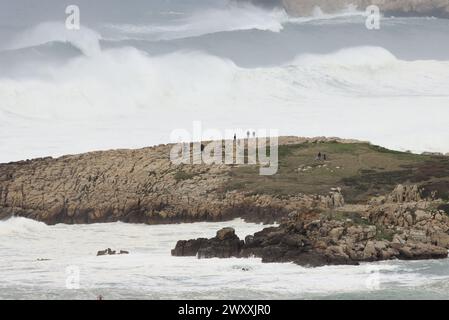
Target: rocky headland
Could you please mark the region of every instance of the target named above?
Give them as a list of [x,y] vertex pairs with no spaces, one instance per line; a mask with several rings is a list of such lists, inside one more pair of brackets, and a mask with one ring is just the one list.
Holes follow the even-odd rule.
[[[251,220],[271,222],[294,210],[304,210],[308,208],[328,206],[328,199],[324,197],[309,196],[296,193],[286,197],[281,197],[268,193],[257,193],[234,186],[235,174],[239,175],[238,170],[256,169],[255,166],[217,164],[219,165],[175,165],[170,160],[170,151],[173,145],[159,145],[159,146],[135,150],[117,150],[93,152],[79,155],[68,155],[56,159],[48,158],[30,160],[0,165],[0,219],[12,216],[21,216],[41,221],[50,224],[62,223],[71,224],[121,221],[133,223],[173,223],[203,221],[221,221],[241,217]],[[328,140],[324,138],[310,139],[291,137],[283,137],[280,141],[283,146]],[[329,139],[330,141],[353,142],[343,140]]]
[[[0,220],[16,215],[50,223],[80,224],[117,221],[148,224],[205,221],[224,221],[239,217],[249,221],[269,223],[278,222],[279,226],[266,229],[240,240],[230,229],[223,230],[213,239],[181,240],[171,254],[197,256],[203,258],[256,256],[267,262],[294,262],[302,265],[347,264],[387,259],[421,259],[446,257],[449,244],[448,202],[449,198],[449,157],[435,154],[420,155],[389,150],[360,141],[320,137],[315,138],[281,137],[279,141],[279,169],[274,176],[260,176],[258,165],[192,164],[175,165],[170,160],[170,151],[173,145],[163,145],[135,150],[114,150],[22,161],[0,165]],[[326,154],[326,159],[317,160],[317,153]]]

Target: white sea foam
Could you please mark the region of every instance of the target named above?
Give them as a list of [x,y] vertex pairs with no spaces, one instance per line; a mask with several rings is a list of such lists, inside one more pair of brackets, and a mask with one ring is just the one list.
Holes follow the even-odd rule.
[[138,25],[132,24],[106,24],[104,27],[117,33],[130,36],[134,38],[140,36],[148,36],[153,39],[173,39],[191,37],[217,32],[255,29],[265,31],[278,32],[283,29],[283,23],[287,22],[289,18],[285,11],[280,9],[267,10],[247,3],[229,3],[225,8],[217,8],[199,9],[188,15],[182,15],[170,24],[142,24]]
[[[239,219],[227,222],[151,226],[119,223],[112,223],[88,225],[66,225],[46,226],[41,223],[20,218],[0,222],[0,271],[2,278],[0,285],[0,298],[74,298],[93,299],[100,294],[107,298],[173,298],[184,299],[209,298],[246,299],[269,298],[274,299],[283,298],[290,299],[322,297],[345,294],[369,294],[397,288],[418,287],[447,282],[449,275],[445,272],[438,274],[441,270],[447,269],[448,260],[407,263],[396,261],[376,263],[371,266],[331,266],[316,268],[305,268],[292,264],[264,264],[258,259],[211,259],[199,260],[194,257],[171,257],[170,252],[177,240],[201,237],[212,237],[219,228],[232,225],[240,237],[256,232],[265,226],[245,223]],[[80,290],[65,289],[66,266],[77,266],[80,271]],[[96,252],[108,247],[130,251],[129,255],[96,257]],[[374,289],[367,285],[373,269],[379,272],[380,289]],[[41,262],[36,259],[50,259]]]
[[180,52],[159,56],[152,56],[132,48],[104,50],[92,56],[81,56],[60,67],[35,67],[34,72],[38,75],[17,79],[0,77],[0,111],[4,122],[0,131],[0,162],[40,156],[80,152],[96,149],[145,146],[168,141],[171,130],[178,128],[190,128],[193,120],[202,120],[206,126],[220,129],[233,128],[281,128],[281,134],[341,136],[366,140],[392,148],[449,152],[449,133],[444,120],[449,116],[447,105],[449,81],[449,61],[401,61],[384,49],[376,47],[356,47],[324,55],[301,55],[290,63],[282,66],[248,69],[238,67],[231,61],[199,52]]
[[136,38],[158,40],[165,40],[194,37],[219,32],[224,32],[248,30],[257,30],[275,32],[277,33],[284,29],[286,24],[323,23],[327,21],[334,23],[337,19],[342,22],[347,22],[354,17],[362,17],[364,13],[356,10],[353,6],[332,14],[326,14],[321,11],[319,7],[316,7],[312,15],[301,17],[292,17],[288,15],[284,9],[279,8],[269,9],[255,6],[249,3],[242,3],[230,2],[226,6],[218,8],[199,9],[189,14],[179,14],[180,17],[168,24],[106,24],[102,26],[106,29],[114,32],[114,37],[122,40],[127,38],[136,39]]

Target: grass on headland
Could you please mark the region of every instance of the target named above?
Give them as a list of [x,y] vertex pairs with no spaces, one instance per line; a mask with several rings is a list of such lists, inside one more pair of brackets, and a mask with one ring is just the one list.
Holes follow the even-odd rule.
[[[231,179],[225,187],[226,190],[243,190],[251,193],[279,195],[292,195],[301,193],[312,194],[325,194],[333,187],[341,186],[347,202],[356,202],[365,201],[375,195],[389,193],[398,183],[416,183],[431,188],[438,187],[441,196],[449,196],[449,158],[438,156],[417,155],[405,152],[394,151],[364,143],[350,143],[327,142],[323,143],[309,143],[279,146],[279,168],[277,174],[270,176],[259,176],[259,168],[254,165],[246,165],[235,167],[231,172]],[[317,161],[316,157],[319,152],[327,157],[327,161]]]

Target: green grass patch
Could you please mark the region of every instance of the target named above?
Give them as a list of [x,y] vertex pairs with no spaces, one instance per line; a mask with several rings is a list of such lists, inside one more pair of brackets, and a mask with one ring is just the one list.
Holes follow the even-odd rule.
[[[432,156],[425,156],[391,150],[365,143],[349,143],[328,142],[324,143],[308,143],[278,146],[279,168],[277,174],[270,176],[259,176],[259,166],[253,165],[244,165],[233,168],[231,172],[231,178],[225,188],[227,190],[241,190],[251,193],[281,195],[293,195],[301,193],[310,194],[325,194],[333,187],[341,186],[346,202],[351,203],[357,203],[365,201],[376,195],[389,193],[398,183],[415,183],[421,185],[426,185],[429,190],[438,189],[440,196],[449,198],[449,158]],[[317,153],[326,154],[328,161],[316,161]]]

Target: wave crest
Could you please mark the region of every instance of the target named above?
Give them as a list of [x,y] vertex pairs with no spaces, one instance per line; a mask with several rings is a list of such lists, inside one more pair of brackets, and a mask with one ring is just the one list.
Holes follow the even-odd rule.
[[22,235],[20,236],[29,235],[38,235],[48,230],[48,226],[41,222],[21,217],[12,217],[5,220],[0,220],[0,236],[7,236]]

